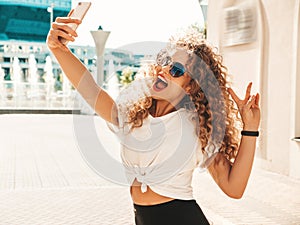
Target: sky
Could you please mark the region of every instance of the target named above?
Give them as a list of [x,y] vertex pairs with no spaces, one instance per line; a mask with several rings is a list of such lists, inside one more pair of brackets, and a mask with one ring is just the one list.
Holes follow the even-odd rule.
[[[168,0],[91,0],[92,4],[81,25],[79,26],[77,31],[79,36],[74,43],[76,45],[87,45],[94,46],[94,42],[90,32],[92,30],[97,30],[100,24],[105,31],[111,31],[106,43],[106,48],[117,48],[134,43],[148,41],[163,42],[167,42],[169,38],[181,29],[187,27],[192,24],[198,23],[199,25],[203,25],[203,19],[200,4],[199,6],[198,0],[182,0],[180,1]],[[72,6],[74,7],[80,1],[76,0],[72,0]]]

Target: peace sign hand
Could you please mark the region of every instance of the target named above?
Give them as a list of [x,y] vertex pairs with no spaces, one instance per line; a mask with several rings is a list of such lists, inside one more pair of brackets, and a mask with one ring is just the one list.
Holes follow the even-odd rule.
[[230,88],[228,88],[228,91],[234,101],[237,105],[239,110],[240,115],[241,115],[244,127],[243,128],[244,130],[253,131],[257,131],[259,127],[260,119],[259,96],[260,97],[258,93],[255,95],[251,96],[251,92],[252,82],[250,82],[247,87],[245,97],[243,100],[238,97],[234,91]]

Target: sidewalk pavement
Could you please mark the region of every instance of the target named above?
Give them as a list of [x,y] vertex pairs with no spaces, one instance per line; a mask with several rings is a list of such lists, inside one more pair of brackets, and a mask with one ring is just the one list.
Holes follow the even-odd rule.
[[[73,115],[0,115],[0,225],[56,225],[60,224],[97,225],[130,225],[134,224],[133,210],[128,187],[118,185],[102,178],[98,175],[85,163],[78,149],[78,144],[74,135],[73,122]],[[231,199],[223,194],[207,172],[200,173],[195,171],[193,183],[195,198],[209,219],[216,225],[300,225],[300,180],[295,180],[285,176],[276,174],[262,170],[255,165],[244,196],[241,200]],[[110,151],[111,157],[118,157],[118,145],[114,136],[110,133],[103,120],[98,117],[93,117],[98,136],[105,148]]]

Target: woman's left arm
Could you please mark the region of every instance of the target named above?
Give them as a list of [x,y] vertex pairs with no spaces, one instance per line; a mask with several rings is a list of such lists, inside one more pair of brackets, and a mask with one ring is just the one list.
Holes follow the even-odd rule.
[[[251,171],[253,163],[255,153],[256,145],[256,137],[250,136],[242,136],[239,147],[238,153],[234,162],[232,166],[222,153],[220,153],[216,156],[214,160],[208,168],[209,171],[213,178],[224,193],[233,198],[241,198],[245,190]],[[251,96],[251,89],[252,83],[250,83],[247,88],[245,98],[246,99],[242,100],[237,96],[233,90],[229,88],[228,91],[237,105],[243,122],[243,130],[252,131],[258,131],[260,120],[259,94]]]

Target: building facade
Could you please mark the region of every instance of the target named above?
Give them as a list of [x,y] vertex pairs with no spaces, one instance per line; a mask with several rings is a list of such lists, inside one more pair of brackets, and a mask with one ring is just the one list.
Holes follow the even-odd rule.
[[253,81],[254,92],[260,92],[262,116],[259,143],[256,160],[263,168],[293,177],[300,178],[300,82],[300,0],[278,0],[271,1],[263,0],[228,0],[220,2],[216,0],[209,0],[208,9],[208,40],[218,47],[233,78],[233,86],[242,97],[248,82]]
[[46,37],[50,27],[50,19],[60,16],[66,16],[71,8],[72,0],[5,0],[0,0],[0,15],[1,20],[0,29],[0,40],[16,40],[31,41],[35,42],[39,41],[42,42],[46,40]]

